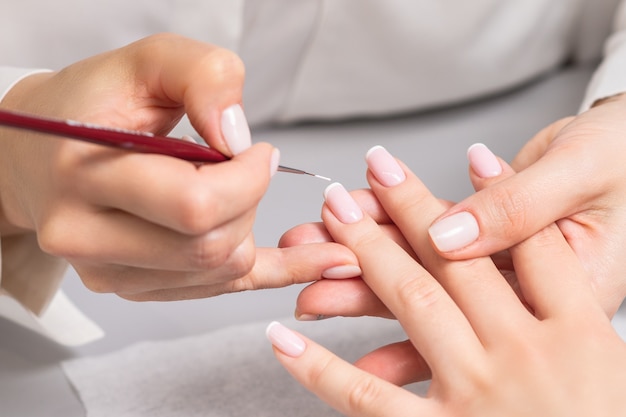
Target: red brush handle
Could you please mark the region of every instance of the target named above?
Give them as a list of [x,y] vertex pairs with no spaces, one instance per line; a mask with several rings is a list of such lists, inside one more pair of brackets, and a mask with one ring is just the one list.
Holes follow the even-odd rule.
[[143,153],[152,153],[166,155],[194,162],[220,162],[229,159],[215,149],[195,143],[169,137],[155,135],[148,133],[99,126],[67,120],[59,120],[0,110],[0,125],[34,131],[88,142]]

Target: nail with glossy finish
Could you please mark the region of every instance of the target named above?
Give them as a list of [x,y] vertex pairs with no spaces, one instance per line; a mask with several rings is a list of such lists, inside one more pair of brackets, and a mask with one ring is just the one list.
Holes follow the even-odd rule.
[[294,358],[302,355],[306,348],[306,343],[297,335],[279,322],[273,321],[275,322],[270,323],[266,329],[266,336],[271,343],[275,347],[286,355]]
[[481,178],[491,178],[499,176],[502,172],[502,168],[499,161],[495,155],[491,152],[487,146],[481,143],[476,143],[468,148],[467,154],[470,165],[474,172]]
[[271,174],[272,178],[277,171],[279,166],[280,157],[280,153],[279,149],[275,148],[274,148],[272,152],[270,166],[270,176]]
[[235,104],[224,110],[221,117],[221,127],[223,136],[229,148],[233,155],[236,155],[242,152],[251,146],[251,133],[243,110],[239,104]]
[[360,221],[363,217],[363,213],[361,209],[345,188],[339,183],[333,183],[326,188],[324,192],[325,201],[339,221],[345,224],[354,223]]
[[406,175],[394,157],[382,146],[374,146],[366,153],[366,161],[370,170],[381,184],[387,187],[391,187],[400,184],[406,179]]
[[362,272],[359,266],[355,265],[341,265],[339,266],[331,267],[322,272],[321,277],[328,279],[344,279],[357,277],[361,276]]
[[460,212],[444,218],[432,225],[428,231],[432,241],[440,252],[449,252],[463,248],[476,240],[479,235],[479,229],[478,224],[474,216],[468,212]]

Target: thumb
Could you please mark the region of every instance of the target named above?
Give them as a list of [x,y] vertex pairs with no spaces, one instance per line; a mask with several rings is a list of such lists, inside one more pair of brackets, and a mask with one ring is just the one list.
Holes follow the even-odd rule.
[[169,102],[169,106],[183,106],[193,127],[208,144],[226,155],[231,156],[238,154],[249,147],[251,143],[250,132],[241,104],[245,70],[243,62],[234,52],[213,45],[171,34],[161,34],[149,37],[129,47],[137,62],[138,78],[143,80],[150,89],[150,93]]
[[[493,177],[490,186],[481,190],[449,209],[436,219],[429,230],[431,240],[435,248],[447,259],[462,259],[487,256],[510,247],[526,239],[553,222],[579,211],[589,196],[580,185],[585,182],[584,174],[573,163],[572,155],[565,151],[548,153],[522,172],[511,175],[510,168],[505,167],[486,147],[472,149],[474,153],[483,153],[472,161],[472,175],[479,173]],[[509,177],[496,182],[498,176]]]

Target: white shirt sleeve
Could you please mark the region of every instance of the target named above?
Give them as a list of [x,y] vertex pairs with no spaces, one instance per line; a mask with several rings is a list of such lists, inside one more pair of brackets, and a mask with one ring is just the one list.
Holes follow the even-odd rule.
[[[102,330],[81,313],[59,289],[67,264],[63,259],[56,258],[45,253],[39,248],[35,233],[1,237],[0,248],[0,316],[19,324],[65,345],[78,345],[93,341],[103,336]],[[21,80],[30,75],[48,71],[29,69],[0,67],[0,102],[7,92]]]
[[617,11],[615,21],[615,29],[613,33],[607,41],[605,45],[604,57],[601,64],[592,78],[588,87],[582,104],[580,110],[584,111],[590,108],[594,102],[600,99],[609,97],[626,91],[626,0],[621,2]]

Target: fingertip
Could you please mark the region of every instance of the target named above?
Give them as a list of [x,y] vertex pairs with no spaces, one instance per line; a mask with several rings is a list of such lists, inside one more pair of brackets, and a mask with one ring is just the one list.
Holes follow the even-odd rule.
[[245,114],[240,104],[233,104],[222,111],[221,120],[221,127],[222,135],[228,147],[233,155],[237,155],[250,147],[252,143],[250,129]]
[[338,182],[333,182],[326,187],[323,192],[323,196],[325,200],[328,200],[329,196],[333,192],[332,190],[338,187],[339,187],[343,188],[342,184]]
[[279,165],[280,161],[280,150],[277,148],[273,148],[270,163],[270,177],[274,176],[278,170]]
[[279,322],[273,320],[267,327],[265,333],[267,338],[276,349],[288,356],[294,358],[300,357],[306,350],[306,342],[294,332]]
[[[247,168],[246,172],[253,176],[257,180],[261,180],[261,179],[269,181],[278,170],[280,159],[280,150],[269,143],[259,142],[246,149],[231,159],[231,161],[244,161],[244,163],[253,166]],[[267,176],[262,170],[266,168]]]
[[483,143],[475,143],[468,148],[467,153],[467,157],[470,163],[471,168],[479,177],[484,179],[497,177],[502,174],[502,167],[499,160],[491,150]]
[[328,206],[337,219],[344,224],[349,224],[359,222],[363,217],[363,211],[350,194],[343,186],[342,184],[336,182],[331,184],[325,189],[324,194],[325,201]]

